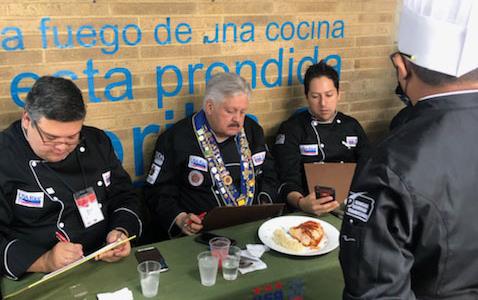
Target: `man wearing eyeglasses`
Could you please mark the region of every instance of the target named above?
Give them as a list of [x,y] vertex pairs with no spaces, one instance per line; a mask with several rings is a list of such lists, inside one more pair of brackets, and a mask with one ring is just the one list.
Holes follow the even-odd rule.
[[[110,141],[102,130],[83,125],[86,112],[81,92],[73,82],[67,79],[45,76],[37,80],[28,94],[22,118],[0,133],[0,250],[1,258],[0,269],[2,274],[17,280],[26,272],[51,272],[70,264],[106,244],[141,233],[142,224],[138,216],[137,201],[130,178],[115,155]],[[130,254],[130,243],[126,243],[101,255],[97,259],[114,262]]]
[[343,299],[478,299],[478,205],[477,201],[478,165],[477,137],[478,119],[478,2],[474,0],[404,0],[399,26],[398,47],[400,51],[391,56],[403,94],[410,99],[414,107],[406,123],[395,129],[388,138],[379,145],[372,156],[355,176],[347,203],[340,236],[340,259],[345,281]]

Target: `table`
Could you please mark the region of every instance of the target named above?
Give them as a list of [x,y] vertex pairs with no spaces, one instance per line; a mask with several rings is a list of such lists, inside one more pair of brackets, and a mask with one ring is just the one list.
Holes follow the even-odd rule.
[[[344,285],[343,278],[338,259],[338,249],[322,256],[306,257],[291,256],[279,253],[272,250],[264,254],[262,259],[269,267],[265,270],[257,271],[239,276],[236,281],[225,281],[219,271],[215,287],[205,287],[200,284],[196,255],[207,249],[207,246],[194,242],[193,237],[185,237],[152,244],[158,247],[169,265],[169,271],[161,273],[158,299],[252,299],[256,300],[275,299],[341,299],[341,295]],[[115,291],[127,286],[134,294],[134,299],[147,299],[142,297],[134,254],[116,263],[107,263],[90,261],[41,285],[35,287],[9,299],[37,299],[96,299],[96,293]],[[242,249],[249,243],[261,243],[256,233],[263,221],[249,223],[214,231],[214,233],[228,236],[236,240]],[[22,288],[41,278],[42,274],[29,274],[19,281],[14,281],[4,278],[2,282],[2,290],[4,296]],[[74,298],[69,288],[75,284],[79,284],[88,291],[87,296],[80,298]],[[332,215],[325,215],[322,219],[338,228],[341,221]]]

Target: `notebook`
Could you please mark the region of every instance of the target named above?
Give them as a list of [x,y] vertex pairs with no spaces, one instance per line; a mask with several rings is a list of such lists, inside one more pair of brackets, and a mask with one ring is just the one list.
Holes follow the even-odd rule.
[[353,176],[355,171],[356,165],[355,163],[306,163],[304,166],[309,192],[314,191],[315,186],[317,185],[335,188],[336,195],[336,199],[339,203],[343,203],[348,196]]
[[205,231],[227,227],[269,218],[280,216],[283,212],[285,204],[281,203],[279,204],[265,204],[259,205],[231,207],[229,206],[215,207],[210,211],[206,215],[202,222],[204,227],[203,230]]

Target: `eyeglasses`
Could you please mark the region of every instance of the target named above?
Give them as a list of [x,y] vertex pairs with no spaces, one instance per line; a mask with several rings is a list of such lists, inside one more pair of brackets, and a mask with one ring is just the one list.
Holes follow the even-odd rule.
[[[44,145],[49,146],[55,146],[65,144],[63,145],[71,146],[75,146],[79,144],[80,140],[80,132],[77,133],[71,136],[65,137],[61,137],[53,136],[50,134],[41,129],[37,122],[32,120],[32,124],[33,126],[37,131]],[[63,141],[59,141],[62,140],[63,138]]]
[[394,57],[395,59],[396,55],[400,55],[404,57],[408,60],[413,62],[415,59],[416,58],[412,55],[407,54],[399,51],[396,51],[389,56],[392,63],[394,67],[397,67],[395,63]]

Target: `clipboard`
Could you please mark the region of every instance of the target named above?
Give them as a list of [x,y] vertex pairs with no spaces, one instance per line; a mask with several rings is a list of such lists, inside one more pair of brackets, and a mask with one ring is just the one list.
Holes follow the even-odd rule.
[[204,226],[203,231],[207,231],[241,224],[274,217],[282,215],[285,205],[286,204],[281,203],[279,204],[268,204],[245,206],[239,206],[235,207],[231,206],[227,206],[215,207],[210,211],[206,215],[202,222],[203,226]]
[[355,173],[356,163],[305,163],[304,167],[309,193],[315,190],[316,185],[331,187],[335,189],[336,193],[336,199],[339,203],[343,203],[347,199],[354,173]]
[[118,240],[114,243],[108,244],[92,253],[72,263],[57,270],[47,274],[37,281],[19,290],[5,296],[4,299],[7,299],[17,295],[27,290],[47,281],[52,278],[53,278],[86,262],[101,254],[106,252],[133,239],[137,237],[134,235],[124,240]]

